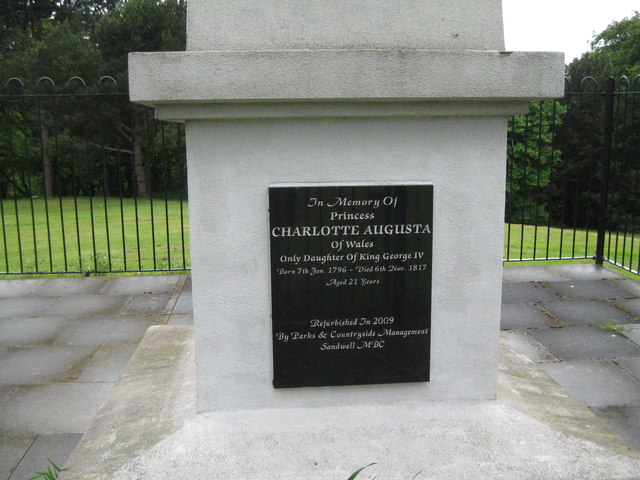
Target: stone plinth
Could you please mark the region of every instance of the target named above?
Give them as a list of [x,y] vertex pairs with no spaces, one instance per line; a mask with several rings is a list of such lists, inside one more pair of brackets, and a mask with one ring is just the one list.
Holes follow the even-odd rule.
[[[401,401],[495,399],[499,329],[507,115],[526,111],[529,101],[562,96],[564,67],[561,53],[503,52],[500,1],[334,1],[291,2],[286,0],[221,2],[195,0],[189,3],[188,52],[132,54],[130,58],[131,100],[156,107],[158,118],[186,122],[195,330],[198,377],[198,404],[201,411],[391,403]],[[284,183],[338,185],[426,183],[434,186],[430,382],[423,383],[284,389],[273,389],[268,206],[268,186]]]

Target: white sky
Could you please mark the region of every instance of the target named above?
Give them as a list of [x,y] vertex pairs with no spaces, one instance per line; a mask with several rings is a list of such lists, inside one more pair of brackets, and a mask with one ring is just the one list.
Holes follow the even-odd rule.
[[640,10],[640,0],[503,0],[503,11],[506,49],[516,51],[565,51],[565,62],[570,63],[572,59],[589,50],[593,35],[602,32],[612,21],[631,16],[635,10]]

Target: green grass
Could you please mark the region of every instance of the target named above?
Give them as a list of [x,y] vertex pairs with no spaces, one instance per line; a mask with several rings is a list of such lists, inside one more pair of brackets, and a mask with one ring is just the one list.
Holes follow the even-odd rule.
[[[121,199],[112,197],[104,198],[75,198],[3,200],[0,204],[0,274],[13,273],[129,271],[133,272],[164,269],[183,269],[190,267],[188,206],[186,201],[168,200],[165,207],[165,199]],[[552,259],[535,263],[557,263],[560,258],[592,263],[596,246],[596,231],[563,229],[506,224],[504,258],[513,261],[536,259]],[[605,252],[615,262],[637,270],[640,256],[640,235],[626,236],[614,233],[606,236]]]
[[[158,269],[182,269],[190,265],[188,237],[188,207],[186,201],[170,200],[165,204],[164,199],[122,199],[109,197],[105,198],[75,198],[4,200],[1,205],[2,211],[0,227],[0,273],[16,272],[86,272],[112,270],[135,271]],[[183,220],[181,224],[181,205]]]
[[623,324],[617,324],[610,320],[608,320],[598,324],[598,326],[601,330],[606,331],[613,332],[622,335],[629,333],[627,326]]
[[[586,259],[591,263],[596,253],[597,234],[595,230],[581,230],[565,229],[514,224],[505,224],[504,258],[509,261],[540,259],[550,259],[546,263],[557,263],[558,259],[573,260]],[[638,270],[638,261],[640,257],[640,234],[622,234],[613,232],[606,235],[604,252],[606,257],[610,259],[612,263],[621,265],[634,270]]]

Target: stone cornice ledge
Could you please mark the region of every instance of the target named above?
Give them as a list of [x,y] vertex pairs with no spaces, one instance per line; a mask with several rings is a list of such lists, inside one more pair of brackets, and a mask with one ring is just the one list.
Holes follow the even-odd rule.
[[423,50],[288,50],[284,51],[228,51],[132,53],[129,58],[130,95],[131,101],[157,107],[157,117],[173,120],[220,118],[241,118],[318,116],[322,117],[341,116],[508,115],[521,112],[529,101],[561,97],[564,93],[564,58],[562,53],[547,52],[449,51]]

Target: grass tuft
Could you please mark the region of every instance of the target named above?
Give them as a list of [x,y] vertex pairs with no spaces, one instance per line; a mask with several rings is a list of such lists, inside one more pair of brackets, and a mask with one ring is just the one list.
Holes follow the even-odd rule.
[[606,331],[614,332],[623,336],[629,332],[627,326],[622,324],[615,324],[612,320],[608,320],[598,324],[598,326],[601,330]]

